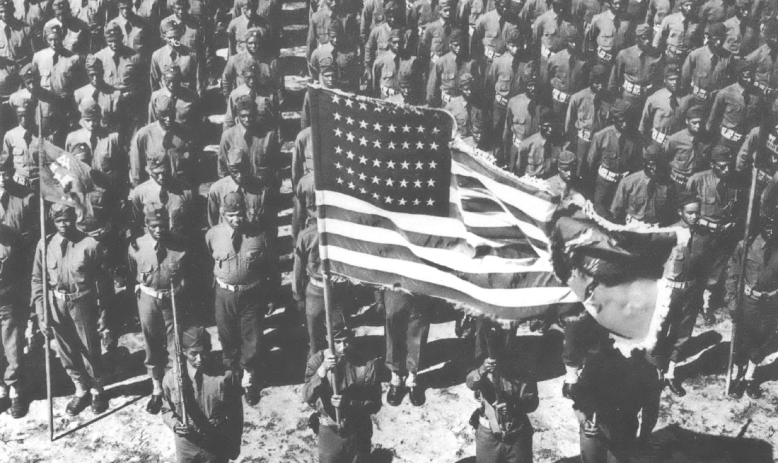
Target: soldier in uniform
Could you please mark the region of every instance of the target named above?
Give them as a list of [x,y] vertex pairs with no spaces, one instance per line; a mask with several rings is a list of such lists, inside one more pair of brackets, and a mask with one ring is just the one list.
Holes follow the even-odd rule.
[[578,174],[578,161],[575,153],[564,148],[559,154],[557,162],[558,173],[554,176],[547,179],[550,188],[553,193],[559,194],[562,206],[566,206],[577,196],[585,199],[588,194],[580,176]]
[[606,86],[609,76],[604,65],[598,64],[592,68],[589,77],[589,86],[572,95],[567,110],[565,124],[565,132],[569,138],[568,140],[570,149],[576,153],[577,161],[577,168],[576,172],[579,177],[588,178],[589,174],[585,172],[590,143],[593,135],[606,127],[610,118],[610,111],[613,101],[612,94],[606,90]]
[[666,153],[671,170],[670,175],[674,182],[679,186],[681,190],[685,190],[689,179],[692,175],[707,168],[709,159],[707,151],[710,144],[709,140],[704,136],[703,121],[704,109],[698,106],[693,106],[686,111],[685,120],[686,128],[668,136],[666,146]]
[[[360,38],[361,44],[365,46],[365,52],[367,52],[368,44],[370,37],[375,29],[386,24],[390,21],[389,16],[399,15],[394,18],[395,22],[391,24],[389,30],[402,25],[405,12],[403,8],[403,3],[386,0],[367,0],[363,5],[360,20]],[[388,11],[388,4],[393,2],[394,11]]]
[[215,298],[215,309],[217,328],[223,352],[225,366],[233,371],[237,378],[243,376],[242,383],[247,404],[254,406],[259,402],[264,380],[259,374],[262,369],[262,348],[261,341],[264,328],[264,318],[269,302],[273,301],[280,276],[275,268],[277,264],[274,235],[249,225],[246,219],[246,204],[243,195],[237,190],[226,195],[221,202],[220,210],[224,220],[206,233],[206,243],[210,254],[214,260]]
[[[452,98],[460,94],[459,81],[463,74],[471,74],[475,82],[482,83],[482,74],[481,63],[468,57],[467,48],[467,33],[461,28],[453,29],[449,38],[449,52],[443,56],[433,65],[429,75],[427,86],[427,104],[433,107],[442,107]],[[479,92],[481,88],[475,87],[474,92]]]
[[152,53],[159,45],[160,39],[155,30],[156,23],[150,23],[148,16],[141,16],[142,9],[147,1],[142,0],[138,2],[140,7],[138,13],[134,9],[134,4],[133,0],[117,0],[117,7],[120,14],[109,22],[118,24],[122,33],[122,41],[124,45],[134,50],[141,56],[144,67],[143,75],[147,70]]
[[563,31],[573,25],[574,21],[570,14],[570,0],[552,0],[551,3],[552,8],[547,11],[538,17],[532,25],[533,43],[535,47],[540,43],[539,76],[542,83],[548,81],[548,63],[552,56],[566,47],[566,41]]
[[557,168],[557,160],[562,149],[560,141],[558,123],[556,115],[547,109],[540,111],[539,124],[539,131],[522,141],[518,148],[518,155],[512,172],[519,176],[526,176],[546,179],[556,174]]
[[[178,310],[185,306],[188,280],[185,274],[191,269],[187,247],[179,238],[170,233],[170,221],[168,210],[159,203],[148,202],[144,206],[146,233],[131,244],[127,252],[130,275],[134,276],[138,310],[145,347],[146,357],[145,364],[153,386],[152,394],[145,409],[151,414],[157,414],[163,404],[162,393],[162,382],[166,370],[171,368],[176,355],[175,348],[173,318],[171,298],[175,296]],[[178,317],[184,318],[179,311]],[[174,287],[175,294],[170,291]]]
[[239,148],[247,152],[249,156],[251,171],[251,175],[268,179],[276,180],[281,164],[281,149],[278,130],[276,128],[266,103],[258,105],[256,99],[247,95],[238,98],[235,105],[237,112],[238,124],[224,132],[221,137],[219,152],[219,162],[218,171],[219,177],[226,177],[229,173],[226,160],[227,154],[232,148]]
[[[764,145],[760,143],[762,126],[754,127],[748,134],[737,155],[735,167],[735,172],[739,175],[745,178],[749,178],[754,162],[757,169],[756,198],[759,198],[764,189],[769,183],[776,171],[776,167],[778,159],[778,126],[768,123],[766,127],[768,131]],[[778,102],[774,102],[772,109],[771,114],[776,114],[778,110]]]
[[3,151],[0,167],[0,202],[2,208],[0,212],[0,223],[10,227],[18,233],[22,239],[21,244],[25,259],[28,260],[25,270],[30,271],[31,259],[35,245],[39,239],[38,208],[38,203],[31,189],[17,183],[14,179],[15,166],[17,161],[13,148]]
[[523,91],[509,100],[507,105],[505,123],[502,137],[504,158],[497,161],[499,165],[512,169],[517,165],[518,151],[522,141],[539,131],[539,116],[542,110],[549,108],[545,103],[545,99],[539,93],[538,73],[536,63],[532,62],[527,65],[524,70],[523,83]]
[[[334,63],[336,71],[336,87],[347,92],[355,92],[359,91],[360,63],[360,53],[358,44],[344,32],[342,22],[334,21],[329,24],[329,41],[316,49],[311,56],[309,63],[309,69],[311,76],[314,80],[318,79],[320,70],[328,60]],[[309,100],[303,105],[307,107]]]
[[398,73],[400,92],[387,98],[387,101],[393,102],[397,104],[406,104],[416,106],[420,106],[424,104],[424,98],[423,81],[419,82],[418,75],[410,70],[403,70]]
[[[531,463],[533,459],[532,442],[533,428],[527,416],[538,408],[539,396],[536,382],[527,370],[527,365],[522,365],[523,356],[507,345],[494,345],[495,355],[485,358],[482,364],[468,373],[466,380],[467,387],[473,391],[481,404],[471,417],[470,424],[476,429],[476,461],[486,463],[513,462],[511,463]],[[510,344],[510,337],[506,337],[506,344]],[[495,339],[494,344],[499,344]]]
[[320,8],[311,16],[309,25],[306,57],[309,61],[314,50],[329,41],[329,36],[330,24],[335,21],[340,22],[343,27],[344,36],[342,40],[355,44],[359,44],[359,20],[360,12],[356,3],[348,0],[324,0],[324,8]]
[[294,143],[291,171],[292,192],[295,192],[294,199],[292,225],[292,235],[293,243],[297,243],[297,238],[299,233],[305,226],[307,214],[298,197],[298,185],[301,179],[306,175],[312,172],[314,168],[313,153],[313,145],[311,132],[311,128],[309,127],[299,132]]
[[459,96],[454,97],[445,105],[444,109],[452,113],[457,123],[457,128],[459,136],[467,143],[475,148],[487,150],[492,148],[489,144],[491,140],[489,133],[488,111],[484,105],[472,91],[473,83],[473,77],[469,74],[463,74],[460,79],[460,87],[461,91]]
[[609,87],[613,95],[619,95],[632,106],[633,115],[638,118],[648,95],[656,89],[661,81],[663,57],[650,46],[651,31],[646,24],[641,24],[635,29],[636,44],[619,52],[611,72]]
[[678,5],[679,11],[667,15],[662,21],[658,30],[656,30],[653,39],[653,48],[657,49],[660,53],[664,53],[668,60],[674,60],[679,63],[684,61],[687,55],[693,50],[703,45],[704,39],[704,25],[699,16],[699,0],[681,0]]
[[119,135],[101,126],[101,120],[102,116],[100,107],[93,99],[84,99],[78,107],[81,114],[80,129],[70,133],[67,138],[65,146],[66,151],[73,152],[78,144],[86,144],[90,154],[89,159],[99,162],[111,160],[113,165],[122,170],[124,175],[115,175],[115,182],[111,187],[126,193],[127,178],[126,171],[127,159],[119,140]]
[[192,173],[193,162],[191,158],[194,147],[194,133],[188,128],[176,121],[176,105],[174,99],[169,98],[165,95],[159,95],[152,103],[156,121],[145,126],[136,133],[131,142],[129,163],[130,169],[130,180],[133,187],[143,183],[148,177],[145,171],[147,158],[164,153],[172,156],[171,160],[174,175],[187,181],[192,180],[193,172]]
[[[316,411],[318,434],[318,445],[319,463],[363,462],[368,460],[371,452],[372,424],[371,415],[375,414],[381,409],[381,384],[379,378],[379,359],[365,360],[354,344],[354,333],[347,325],[343,315],[335,311],[332,315],[333,322],[332,333],[335,351],[328,349],[320,351],[308,359],[305,376],[305,383],[302,389],[303,400]],[[336,420],[336,409],[340,410],[340,424]],[[336,382],[338,394],[334,393],[333,380]]]
[[29,34],[32,41],[33,50],[40,50],[46,46],[45,38],[43,36],[44,23],[51,17],[51,3],[44,0],[11,0],[14,5],[14,17],[22,22],[29,28]]
[[55,25],[59,26],[63,34],[62,39],[64,48],[69,51],[83,56],[92,50],[90,46],[90,34],[88,25],[83,21],[73,16],[71,10],[69,0],[54,0],[51,5],[53,16],[46,24],[45,28]]
[[736,0],[734,6],[734,15],[723,22],[726,29],[726,36],[723,47],[733,55],[739,57],[745,57],[758,47],[759,32],[758,27],[754,22],[750,16],[752,0]]
[[[775,251],[776,239],[775,229],[778,210],[776,184],[775,176],[762,195],[760,205],[759,234],[739,242],[729,263],[726,285],[726,302],[733,319],[737,321],[739,328],[735,341],[735,367],[732,373],[732,381],[728,392],[731,397],[740,398],[745,391],[751,399],[759,399],[762,395],[759,384],[755,379],[755,371],[767,356],[778,350],[778,311],[775,307],[778,303],[778,287],[775,276],[778,269],[778,255]],[[738,301],[739,280],[741,269],[745,272],[743,279],[743,294],[739,306]],[[746,266],[742,266],[743,256],[747,259]]]
[[687,189],[697,194],[701,201],[700,218],[698,222],[702,243],[706,257],[704,264],[704,316],[707,324],[712,325],[716,321],[715,310],[723,305],[725,272],[727,264],[737,243],[737,237],[741,236],[745,210],[743,190],[734,175],[734,162],[731,149],[723,145],[717,145],[712,148],[710,158],[710,169],[694,174],[689,180]]
[[[162,421],[175,433],[176,463],[190,463],[197,462],[218,463],[239,458],[243,425],[243,409],[240,397],[240,392],[234,385],[230,371],[225,371],[223,366],[212,358],[210,334],[202,326],[190,326],[181,335],[181,345],[186,361],[185,366],[180,373],[183,377],[184,391],[179,389],[175,368],[166,372],[163,381],[163,404],[161,408]],[[185,403],[187,414],[185,421],[181,408],[181,403]]]
[[719,132],[719,141],[736,150],[743,142],[745,137],[753,127],[759,125],[761,115],[762,95],[754,85],[754,66],[747,61],[738,61],[736,68],[736,82],[720,90],[716,96],[705,127],[709,133],[715,134]]
[[0,140],[14,124],[13,108],[8,102],[9,98],[23,83],[19,72],[23,65],[29,63],[33,56],[32,41],[29,29],[24,23],[14,17],[15,8],[12,0],[0,0],[0,28],[6,32],[0,36]]
[[228,42],[228,50],[230,57],[246,50],[246,45],[247,31],[257,28],[263,29],[265,33],[267,25],[257,14],[258,0],[237,0],[236,7],[238,11],[238,16],[231,20],[227,28]]
[[221,82],[222,95],[227,100],[234,89],[244,84],[243,77],[243,69],[257,62],[260,70],[259,77],[259,86],[263,88],[262,96],[270,97],[274,95],[279,105],[284,102],[284,77],[279,67],[278,59],[267,52],[265,33],[263,29],[253,28],[247,31],[245,36],[246,50],[230,57],[224,69]]
[[579,40],[578,31],[575,26],[570,26],[562,33],[567,46],[549,59],[547,74],[550,78],[553,111],[558,114],[565,114],[572,95],[584,88],[588,85],[589,64],[579,52]]
[[671,225],[676,219],[677,199],[676,187],[669,174],[669,166],[660,145],[652,143],[643,149],[643,170],[634,173],[627,176],[620,181],[610,209],[612,219],[617,223],[624,223],[628,225],[653,226],[663,227]]
[[415,86],[414,94],[421,94],[423,83],[423,70],[421,62],[414,54],[418,36],[415,28],[407,28],[402,30],[393,29],[390,34],[388,51],[375,60],[372,70],[373,93],[381,98],[386,99],[400,93],[400,74],[409,74]]
[[157,119],[154,109],[156,100],[163,96],[174,102],[176,111],[175,120],[195,133],[199,133],[202,124],[203,112],[199,95],[195,91],[181,85],[183,77],[179,67],[175,65],[170,65],[163,70],[163,85],[160,89],[152,92],[148,107],[148,123],[154,123]]
[[613,65],[618,54],[635,43],[636,27],[636,19],[627,13],[628,0],[609,0],[604,2],[607,9],[593,17],[586,36],[585,50],[595,56],[598,63],[604,65],[608,69]]
[[161,29],[166,22],[175,21],[179,23],[184,32],[180,39],[181,43],[195,52],[206,60],[207,69],[211,69],[215,57],[214,42],[213,37],[209,38],[211,32],[208,28],[209,24],[203,21],[191,13],[189,0],[173,0],[170,6],[172,14],[163,20],[161,24]]
[[253,98],[257,107],[266,107],[269,117],[269,122],[276,126],[279,122],[280,110],[279,105],[275,94],[268,92],[266,88],[262,86],[261,65],[257,62],[247,62],[245,67],[242,70],[243,84],[231,92],[227,102],[227,109],[223,126],[225,131],[235,126],[238,112],[237,107],[237,100],[243,97]]
[[775,68],[778,61],[778,19],[772,18],[765,21],[762,26],[762,33],[765,43],[745,57],[745,60],[751,64],[755,72],[754,79],[754,84],[763,91],[768,93],[778,88],[778,76],[776,76]]
[[696,103],[705,107],[710,107],[717,92],[731,82],[731,54],[722,46],[726,35],[726,27],[721,23],[713,23],[706,26],[707,44],[691,52],[684,62],[682,73],[682,88],[692,93]]
[[610,215],[610,208],[619,183],[626,176],[640,169],[643,144],[638,132],[631,125],[629,114],[630,104],[623,100],[619,100],[611,108],[612,124],[593,135],[587,159],[589,174],[595,176],[594,203],[595,211],[601,216],[607,219]]
[[518,26],[511,21],[516,21],[506,13],[506,4],[510,0],[496,0],[494,3],[494,10],[488,12],[484,14],[479,18],[471,35],[471,42],[472,46],[470,51],[472,56],[485,57],[485,63],[486,69],[490,69],[495,59],[506,53],[506,41],[505,37],[513,30],[518,30]]
[[23,186],[34,187],[38,182],[38,163],[37,156],[33,156],[33,152],[37,152],[38,134],[38,129],[35,119],[35,106],[33,101],[25,99],[21,105],[15,107],[16,116],[19,122],[18,126],[12,129],[5,134],[2,150],[3,156],[12,159],[15,172],[13,177],[15,182]]
[[[76,228],[76,210],[71,206],[55,203],[50,210],[50,216],[58,232],[39,242],[36,252],[32,276],[32,302],[35,306],[39,327],[46,336],[56,338],[57,349],[62,365],[76,386],[76,394],[66,407],[67,414],[75,417],[90,404],[95,415],[108,410],[109,400],[103,389],[104,366],[101,360],[101,344],[100,337],[105,328],[110,309],[107,304],[113,294],[113,283],[105,264],[104,247],[94,239]],[[48,327],[44,322],[43,284],[49,285],[47,306],[50,314]],[[48,269],[42,267],[42,252],[47,252]]]
[[458,30],[460,31],[458,38],[463,40],[460,44],[460,48],[467,45],[467,38],[463,37],[459,28],[463,21],[457,14],[457,0],[439,0],[437,5],[438,15],[438,19],[428,23],[424,29],[419,48],[418,56],[425,65],[424,67],[426,72],[431,73],[439,60],[451,50],[450,45],[453,31]]
[[369,81],[372,76],[372,71],[375,61],[389,50],[392,31],[402,27],[402,13],[401,4],[394,0],[388,0],[383,7],[385,15],[385,21],[375,26],[366,38],[364,49],[364,80]]
[[[0,367],[2,378],[0,382],[0,399],[3,409],[7,409],[10,401],[10,414],[15,419],[21,418],[27,415],[29,398],[24,396],[23,386],[25,377],[25,367],[23,359],[24,343],[24,329],[28,316],[28,304],[24,299],[25,293],[18,288],[26,286],[23,280],[27,269],[25,252],[21,234],[10,226],[0,223],[0,295],[0,338],[4,361]],[[5,184],[13,169],[11,159],[6,157],[0,168],[0,180]],[[0,198],[7,197],[8,193],[3,191]]]
[[682,92],[680,84],[681,70],[677,64],[667,64],[664,69],[664,88],[658,90],[648,97],[643,108],[639,129],[646,143],[654,142],[666,147],[669,137],[684,128],[684,118],[693,101],[691,95]]
[[207,75],[205,57],[200,55],[197,51],[186,46],[181,41],[185,29],[178,22],[165,22],[161,28],[166,44],[152,54],[150,70],[150,83],[152,91],[162,87],[162,70],[171,65],[176,65],[181,69],[183,85],[202,96],[205,90],[205,84]]
[[115,132],[119,134],[121,146],[126,147],[128,143],[129,124],[132,116],[127,113],[130,107],[125,93],[105,82],[102,60],[89,55],[86,61],[86,67],[89,83],[74,92],[75,105],[80,106],[84,100],[94,100],[101,108],[101,125],[110,132]]

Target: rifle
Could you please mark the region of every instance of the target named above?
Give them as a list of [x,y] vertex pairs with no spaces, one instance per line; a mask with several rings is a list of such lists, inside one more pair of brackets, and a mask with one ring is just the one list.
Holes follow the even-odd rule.
[[175,299],[175,289],[174,284],[171,280],[170,294],[173,317],[175,350],[176,356],[175,369],[175,374],[179,390],[180,400],[180,413],[183,423],[188,425],[188,416],[186,410],[186,401],[184,397],[184,385],[183,374],[184,366],[182,356],[184,355],[181,347],[179,327],[177,317],[177,311]]

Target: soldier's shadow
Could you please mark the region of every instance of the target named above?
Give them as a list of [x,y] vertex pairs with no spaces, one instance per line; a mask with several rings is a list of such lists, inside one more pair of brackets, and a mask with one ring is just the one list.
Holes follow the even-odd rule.
[[684,354],[685,357],[690,357],[695,355],[704,350],[698,358],[682,366],[678,367],[677,372],[681,378],[693,378],[701,376],[709,376],[722,374],[726,371],[730,346],[730,342],[720,342],[722,338],[721,334],[711,330],[691,339]]

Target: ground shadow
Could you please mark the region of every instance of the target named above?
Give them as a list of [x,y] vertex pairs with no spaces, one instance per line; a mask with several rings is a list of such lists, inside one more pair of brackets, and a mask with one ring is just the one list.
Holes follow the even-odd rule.
[[[764,463],[773,462],[773,446],[768,442],[757,439],[709,435],[698,433],[684,429],[676,425],[671,425],[653,433],[646,446],[632,449],[630,456],[630,462],[637,463],[738,463],[744,462],[755,463]],[[559,459],[555,463],[568,463],[580,461],[580,457]]]
[[764,382],[778,380],[778,360],[776,360],[771,363],[767,365],[757,368],[756,373],[756,379],[760,384]]
[[710,376],[725,373],[727,366],[730,346],[730,342],[720,342],[701,354],[697,359],[687,364],[680,367],[676,370],[679,376],[683,378],[693,378],[701,376]]
[[464,382],[467,372],[474,362],[474,348],[472,339],[450,338],[445,338],[429,342],[425,347],[422,361],[424,366],[443,364],[441,368],[422,373],[420,379],[424,387],[436,389],[454,386]]
[[370,457],[370,461],[373,463],[391,463],[394,459],[394,453],[389,449],[382,448],[378,448],[373,450]]
[[476,461],[475,456],[470,456],[472,457],[467,457],[463,459],[457,461],[454,463],[475,463]]

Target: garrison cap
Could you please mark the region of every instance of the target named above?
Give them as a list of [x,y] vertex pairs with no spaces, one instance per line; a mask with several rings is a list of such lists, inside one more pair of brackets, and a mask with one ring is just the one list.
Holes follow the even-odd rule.
[[224,212],[240,212],[245,211],[245,200],[242,194],[238,192],[229,192],[224,198],[222,202],[222,208]]
[[726,27],[723,23],[719,22],[715,22],[707,25],[705,29],[705,33],[706,33],[712,37],[722,38],[726,37],[727,32]]
[[745,59],[741,59],[736,62],[735,66],[735,70],[737,74],[745,72],[751,72],[755,71],[755,66],[749,61]]
[[562,38],[567,41],[573,40],[577,38],[578,36],[579,31],[577,27],[573,25],[568,25],[567,27],[563,28],[562,34]]
[[101,116],[101,108],[92,98],[88,98],[81,101],[78,108],[82,119],[89,120],[93,120]]
[[701,203],[700,199],[695,192],[687,191],[683,190],[679,195],[678,202],[678,207],[681,208],[689,204],[694,203]]
[[750,8],[752,4],[752,0],[736,0],[735,5],[736,7],[743,8]]
[[727,147],[721,144],[718,144],[711,149],[711,160],[714,162],[728,162],[732,161],[732,154],[731,150]]
[[657,143],[653,142],[643,149],[643,161],[649,161],[656,162],[664,160],[662,147]]
[[133,0],[117,0],[117,5],[120,6],[127,5],[131,7],[135,4],[134,3]]
[[343,339],[352,338],[354,334],[353,330],[350,328],[344,315],[341,311],[333,311],[332,316],[332,333],[333,339]]
[[242,95],[236,100],[235,105],[237,111],[248,110],[253,110],[257,109],[257,105],[255,101],[255,98],[250,95]]
[[163,116],[171,113],[175,113],[176,110],[175,101],[168,96],[164,94],[159,94],[153,99],[152,104],[153,111],[157,118],[161,118]]
[[392,28],[394,29],[390,30],[389,37],[391,39],[395,38],[400,39],[403,37],[403,30],[402,30],[398,28]]
[[523,81],[526,83],[536,83],[538,78],[538,65],[536,61],[529,61],[525,66],[523,76]]
[[121,39],[123,36],[123,32],[121,27],[118,23],[114,22],[110,22],[109,24],[105,26],[104,35],[106,39]]
[[255,76],[255,77],[260,75],[260,69],[259,62],[252,58],[246,62],[244,66],[241,71],[241,76]]
[[459,27],[454,27],[451,32],[449,38],[449,43],[458,42],[456,43],[465,44],[467,41],[468,34],[463,28]]
[[169,21],[165,21],[161,24],[160,28],[163,35],[167,34],[169,32],[174,31],[181,35],[182,31],[181,25],[178,21],[173,20]]
[[556,122],[557,118],[553,111],[548,108],[544,107],[540,109],[539,120],[540,124],[546,124],[550,123],[552,124]]
[[239,168],[243,166],[248,166],[249,163],[248,154],[245,150],[239,147],[232,147],[227,153],[226,158],[226,162],[229,168]]
[[664,75],[664,77],[667,78],[673,76],[680,76],[681,74],[681,69],[679,65],[677,64],[669,64],[665,66]]
[[472,74],[468,73],[465,73],[460,76],[459,83],[461,88],[466,88],[470,89],[472,87],[473,81],[474,80]]
[[165,222],[169,221],[169,213],[166,207],[159,203],[152,202],[145,204],[143,212],[146,222],[158,221]]
[[596,64],[592,69],[590,76],[590,80],[594,82],[600,82],[608,78],[607,72],[605,67],[600,64]]
[[168,77],[166,78],[177,77],[182,77],[182,72],[180,67],[176,64],[167,64],[163,70],[163,76]]
[[322,74],[330,73],[334,73],[336,67],[334,61],[331,57],[327,56],[320,59],[318,63],[319,65],[319,73]]
[[630,108],[631,107],[630,103],[625,100],[621,99],[616,101],[611,110],[611,114],[614,116],[621,116],[625,115]]
[[52,220],[56,220],[58,218],[66,217],[75,219],[77,216],[75,208],[69,205],[60,203],[54,203],[50,209],[50,216]]
[[505,35],[505,43],[513,45],[518,45],[522,43],[522,35],[520,30],[512,24],[508,26],[508,29]]
[[16,114],[29,114],[33,113],[36,108],[36,104],[33,100],[29,99],[22,99],[19,103],[15,108]]
[[256,38],[263,39],[264,37],[264,29],[256,27],[254,27],[247,30],[244,35],[244,40],[247,41],[251,38]]
[[561,151],[557,162],[559,166],[569,166],[577,164],[577,159],[576,154],[566,149]]
[[102,60],[91,54],[87,56],[85,65],[87,72],[97,73],[102,74],[104,69],[103,65]]
[[55,34],[62,37],[63,33],[61,24],[58,20],[54,19],[47,22],[44,28],[44,37]]
[[702,118],[705,112],[703,107],[697,105],[691,107],[687,110],[686,117],[687,120]]
[[188,328],[184,331],[181,339],[182,349],[205,348],[211,348],[211,336],[203,326],[197,325]]
[[[88,159],[91,155],[91,150],[86,143],[78,143],[72,148],[71,152],[77,159],[81,160]],[[86,162],[88,161],[83,161]]]
[[647,24],[643,23],[642,23],[637,26],[635,31],[636,37],[644,38],[652,36],[651,35],[651,29]]
[[147,168],[152,169],[160,167],[170,167],[170,158],[167,153],[159,153],[147,156]]

